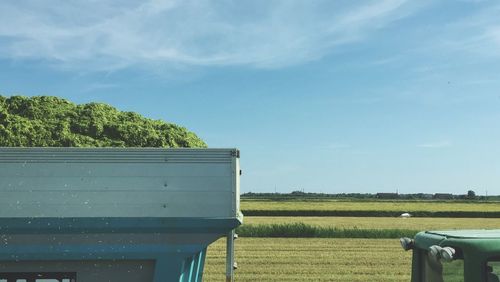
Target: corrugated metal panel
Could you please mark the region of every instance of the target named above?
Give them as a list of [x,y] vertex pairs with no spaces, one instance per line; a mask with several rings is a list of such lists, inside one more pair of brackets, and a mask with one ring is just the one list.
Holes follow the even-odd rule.
[[[71,271],[77,273],[80,282],[103,281],[179,281],[194,282],[201,281],[207,245],[241,224],[239,201],[239,152],[234,149],[147,149],[71,148],[0,148],[0,227],[3,244],[0,253],[0,270],[10,272]],[[124,269],[138,266],[139,270],[133,275],[116,275]]]
[[144,148],[43,148],[19,148],[0,148],[0,162],[31,163],[44,162],[83,163],[87,162],[96,163],[111,163],[130,162],[141,163],[188,162],[202,163],[205,162],[230,162],[237,149],[180,149]]
[[21,178],[18,176],[0,176],[0,193],[4,192],[39,191],[64,191],[68,192],[85,191],[139,191],[143,192],[148,191],[157,191],[161,192],[168,191],[186,191],[197,192],[223,191],[232,192],[232,187],[231,179],[227,176],[186,176],[182,177],[174,176],[165,177],[153,176],[143,177],[145,176],[104,176],[90,177],[86,176],[58,177],[24,176]]
[[110,176],[125,177],[189,177],[212,176],[231,176],[232,170],[228,163],[221,163],[217,162],[213,163],[208,162],[198,163],[149,163],[131,162],[109,163],[65,163],[43,162],[34,163],[14,162],[0,163],[0,177],[16,176],[29,177],[102,177]]
[[0,217],[219,217],[234,217],[239,213],[235,209],[239,200],[237,192],[236,149],[180,149],[68,148],[0,148]]
[[19,192],[0,192],[0,217],[205,217],[224,218],[233,217],[231,192],[210,191],[212,192],[186,191],[151,192],[147,191],[83,191],[71,192],[35,191],[31,192],[27,191]]

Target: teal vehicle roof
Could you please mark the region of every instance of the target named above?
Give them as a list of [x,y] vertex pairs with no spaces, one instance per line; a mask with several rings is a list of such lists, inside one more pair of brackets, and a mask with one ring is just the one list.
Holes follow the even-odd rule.
[[441,236],[448,238],[465,239],[482,239],[480,238],[489,239],[500,239],[500,229],[493,229],[489,230],[485,229],[480,229],[476,230],[458,230],[436,231],[428,231],[425,233]]
[[446,246],[451,246],[460,248],[463,250],[469,250],[466,252],[471,252],[475,250],[475,256],[480,257],[480,256],[489,257],[493,255],[497,256],[500,255],[500,229],[490,230],[482,229],[484,230],[456,230],[434,231],[429,231],[419,232],[415,237],[415,247],[426,250],[433,245]]

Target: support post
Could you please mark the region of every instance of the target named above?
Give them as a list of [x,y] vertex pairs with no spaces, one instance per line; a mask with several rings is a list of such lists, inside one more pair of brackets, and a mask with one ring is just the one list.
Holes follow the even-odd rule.
[[234,282],[234,239],[235,233],[234,229],[227,234],[226,241],[227,242],[226,247],[226,282]]

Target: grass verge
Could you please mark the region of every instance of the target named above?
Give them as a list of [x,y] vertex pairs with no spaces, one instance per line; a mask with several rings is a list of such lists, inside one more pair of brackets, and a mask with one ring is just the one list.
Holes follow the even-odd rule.
[[285,223],[281,224],[261,224],[255,225],[249,224],[238,227],[236,231],[241,237],[270,237],[293,238],[363,238],[382,239],[406,237],[413,237],[420,231],[407,229],[371,229],[349,228],[342,228],[318,226],[301,223]]

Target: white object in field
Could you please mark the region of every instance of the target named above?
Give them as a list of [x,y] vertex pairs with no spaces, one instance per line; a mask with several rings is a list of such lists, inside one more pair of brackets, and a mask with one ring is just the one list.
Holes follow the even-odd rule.
[[403,218],[407,218],[411,217],[411,214],[410,213],[403,213],[399,216]]

